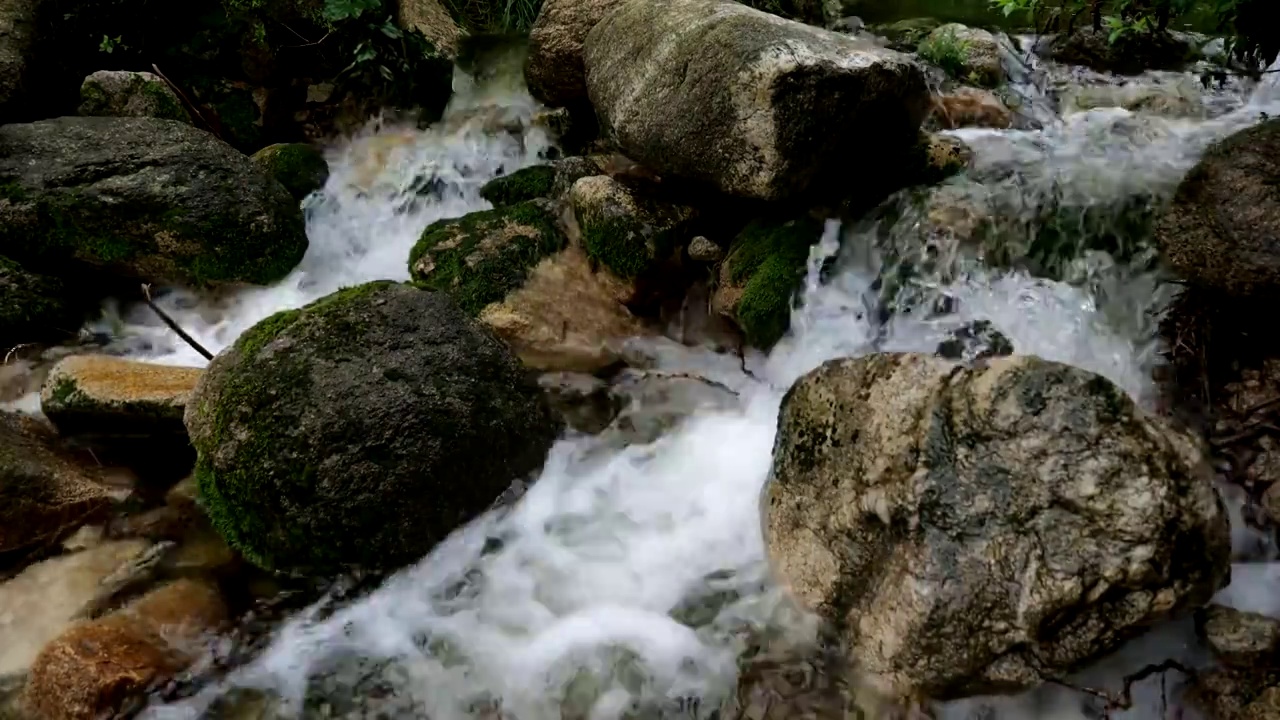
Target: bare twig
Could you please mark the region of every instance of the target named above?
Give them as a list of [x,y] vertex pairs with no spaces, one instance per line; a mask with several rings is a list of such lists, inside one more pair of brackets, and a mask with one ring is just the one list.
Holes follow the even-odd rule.
[[197,105],[172,81],[153,63],[152,67],[155,73],[177,96],[191,114],[204,128],[222,140],[227,141],[218,124],[206,117]]
[[197,342],[163,311],[154,303],[151,297],[149,284],[142,284],[142,289],[146,303],[161,319],[167,326],[180,336],[183,340],[200,354],[207,360],[212,360],[214,356]]
[[3,364],[7,365],[16,353],[24,348],[34,346],[34,343],[21,343],[9,349],[4,358]]

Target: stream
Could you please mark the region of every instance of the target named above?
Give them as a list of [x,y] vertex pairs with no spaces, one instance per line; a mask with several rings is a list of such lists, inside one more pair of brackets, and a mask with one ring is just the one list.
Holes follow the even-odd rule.
[[[877,307],[886,247],[917,239],[920,217],[908,210],[879,223],[828,223],[793,316],[792,331],[770,354],[747,357],[748,375],[736,358],[663,340],[636,341],[633,350],[664,369],[688,371],[722,383],[739,393],[739,407],[696,412],[656,442],[621,449],[600,447],[596,438],[569,434],[554,447],[543,471],[516,505],[480,517],[369,595],[326,616],[304,612],[281,627],[266,652],[191,698],[147,708],[147,720],[290,717],[499,718],[527,720],[709,717],[734,687],[747,633],[771,628],[805,632],[778,601],[765,568],[758,498],[769,471],[778,408],[788,384],[826,359],[889,350],[932,351],[948,332],[974,320],[989,320],[1017,350],[1100,372],[1148,406],[1155,400],[1151,372],[1160,351],[1153,315],[1171,292],[1142,249],[1120,258],[1082,245],[1049,273],[996,265],[963,250],[916,274],[886,314]],[[406,279],[408,250],[429,222],[489,207],[477,194],[485,180],[544,159],[553,143],[528,121],[539,108],[509,74],[478,85],[459,71],[455,96],[442,121],[426,131],[380,123],[330,149],[329,183],[305,202],[310,248],[299,268],[277,285],[208,298],[171,288],[157,302],[203,345],[216,353],[267,314],[308,303],[341,287],[381,278]],[[1055,84],[1099,81],[1071,69],[1027,65],[1019,81],[1042,130],[953,130],[976,151],[971,177],[1000,212],[1057,202],[1086,210],[1135,193],[1166,197],[1208,143],[1280,111],[1276,74],[1254,87],[1238,83],[1203,95],[1197,117],[1171,118],[1106,107],[1059,116],[1050,102]],[[1186,621],[1157,629],[1074,679],[1077,684],[1116,690],[1124,674],[1170,657],[1193,666],[1209,662]],[[966,700],[941,707],[941,718],[1099,718],[1097,699],[1066,688],[1046,687],[1019,697]],[[145,306],[110,307],[102,326],[121,339],[114,350],[150,362],[202,366],[203,359],[164,328]],[[1218,601],[1280,616],[1280,564],[1240,564]],[[1137,684],[1134,708],[1109,716],[1137,720],[1174,718],[1180,675],[1173,673]],[[1237,545],[1255,547],[1259,540],[1236,518]],[[493,131],[513,121],[523,122],[523,132]],[[1164,83],[1169,73],[1135,81]]]

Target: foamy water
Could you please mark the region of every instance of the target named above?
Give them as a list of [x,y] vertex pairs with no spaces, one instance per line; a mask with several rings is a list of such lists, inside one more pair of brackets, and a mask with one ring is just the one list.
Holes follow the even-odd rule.
[[[966,264],[958,276],[927,289],[951,298],[956,311],[940,317],[901,312],[883,325],[871,309],[878,262],[867,235],[832,222],[814,253],[803,299],[794,314],[793,331],[767,356],[752,356],[748,376],[735,359],[656,340],[643,345],[663,368],[697,373],[735,389],[740,401],[735,409],[696,413],[654,443],[600,452],[595,438],[568,437],[556,444],[540,477],[513,508],[481,517],[369,596],[321,620],[304,615],[286,624],[265,654],[192,699],[146,710],[154,720],[195,717],[247,688],[275,695],[278,715],[374,715],[448,720],[481,717],[499,700],[504,717],[532,720],[656,717],[656,707],[706,718],[733,687],[747,629],[779,626],[786,614],[768,584],[757,501],[768,473],[781,395],[796,378],[827,359],[884,350],[932,351],[946,332],[972,319],[989,319],[1019,351],[1077,365],[1105,375],[1145,402],[1151,395],[1150,371],[1158,349],[1149,312],[1159,300],[1154,275],[1097,259],[1082,258],[1081,281],[1071,285]],[[491,176],[535,161],[549,141],[536,130],[521,137],[486,133],[463,97],[439,128],[423,132],[385,129],[333,150],[328,186],[307,206],[310,249],[298,270],[278,285],[214,300],[174,292],[161,304],[206,347],[217,352],[258,319],[348,285],[380,278],[404,279],[409,248],[428,222],[487,207],[477,190]],[[1126,111],[1090,111],[1036,133],[960,131],[985,163],[1020,156],[1056,184],[1086,194],[1173,185],[1209,141],[1257,121],[1259,111],[1280,112],[1280,95],[1270,86],[1256,91],[1248,104],[1210,122],[1135,120],[1150,130],[1127,140],[1110,132]],[[1076,679],[1082,684],[1115,688],[1125,672],[1171,657],[1193,664],[1206,660],[1185,622],[1159,629]],[[949,704],[942,716],[959,720],[983,709],[1009,719],[1085,718],[1086,695],[1047,687],[1020,697]],[[130,308],[120,320],[135,357],[163,363],[202,364],[201,358],[148,317],[146,308]],[[1277,614],[1280,571],[1266,565],[1242,568],[1222,601]],[[1164,717],[1160,679],[1140,684],[1135,709],[1111,717],[1156,720]],[[426,173],[438,178],[436,197],[407,206],[408,188]],[[501,96],[504,113],[527,120],[537,108],[521,93]],[[825,283],[818,271],[828,257],[836,258]],[[1239,543],[1256,541],[1237,527]]]

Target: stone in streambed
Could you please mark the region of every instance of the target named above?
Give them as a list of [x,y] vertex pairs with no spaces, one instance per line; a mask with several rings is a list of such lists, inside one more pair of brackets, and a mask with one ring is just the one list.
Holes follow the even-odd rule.
[[507,175],[497,177],[485,184],[480,191],[481,196],[496,207],[500,207],[538,198],[556,198],[565,193],[578,179],[602,173],[601,163],[591,157],[569,157],[544,165],[539,165],[523,168]]
[[589,96],[607,136],[629,157],[661,174],[700,182],[730,195],[774,201],[816,194],[854,195],[872,204],[900,187],[899,179],[882,173],[849,173],[852,167],[894,167],[917,141],[917,132],[930,104],[923,71],[905,55],[829,31],[793,22],[726,0],[659,0],[620,4],[589,31],[583,48]]
[[982,87],[993,88],[1001,84],[1006,77],[1001,58],[1002,50],[1000,40],[990,32],[979,28],[971,28],[958,23],[951,23],[936,28],[920,41],[917,50],[921,57],[939,67],[955,79]]
[[684,244],[690,222],[697,216],[693,207],[662,202],[605,175],[596,175],[577,180],[570,189],[569,199],[587,256],[605,267],[620,278],[632,281],[657,264],[672,257]]
[[793,598],[836,624],[849,655],[892,696],[917,694],[937,700],[1019,691],[1041,684],[1045,672],[1064,677],[1154,626],[1204,605],[1229,579],[1231,544],[1228,517],[1197,443],[1144,412],[1103,376],[1026,355],[991,358],[983,368],[966,368],[928,355],[888,353],[828,362],[796,381],[783,400],[773,470],[763,498],[766,542],[774,573]]
[[289,191],[292,197],[300,201],[313,192],[323,187],[329,175],[329,168],[322,152],[314,146],[303,143],[278,143],[263,148],[252,155],[251,160],[268,175],[275,179]]
[[300,207],[281,184],[263,174],[249,159],[210,134],[180,122],[150,118],[64,117],[32,123],[0,126],[0,252],[33,270],[60,274],[68,265],[89,267],[106,274],[152,282],[191,285],[230,283],[266,284],[284,277],[299,262],[307,246]]
[[453,530],[487,508],[512,482],[537,472],[561,428],[533,378],[500,340],[468,316],[447,294],[384,281],[345,289],[296,310],[279,313],[259,322],[210,363],[187,405],[185,421],[198,455],[196,474],[205,508],[218,531],[251,562],[270,570],[313,573],[355,568],[391,569],[417,560]]
[[147,117],[191,123],[191,117],[171,88],[159,77],[151,73],[127,71],[97,71],[85,78],[80,90],[81,103],[77,112],[83,116],[126,117]]

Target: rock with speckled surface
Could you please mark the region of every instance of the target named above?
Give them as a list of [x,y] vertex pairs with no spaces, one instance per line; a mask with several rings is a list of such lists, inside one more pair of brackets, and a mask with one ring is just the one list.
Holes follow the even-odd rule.
[[851,168],[889,166],[909,153],[930,102],[923,71],[905,55],[867,42],[765,13],[727,0],[658,0],[622,4],[603,17],[586,35],[583,58],[589,96],[604,129],[627,156],[661,174],[697,181],[732,195],[774,201],[821,192],[870,197],[888,195],[897,181],[886,173],[851,172]]
[[939,700],[1018,691],[1041,683],[1041,672],[1066,675],[1154,625],[1204,605],[1229,578],[1230,534],[1228,518],[1195,442],[1148,415],[1106,377],[1031,356],[995,357],[977,369],[922,354],[891,353],[830,361],[798,380],[782,404],[772,475],[762,497],[767,543],[773,570],[792,596],[830,621],[862,668],[892,694],[917,694]]

